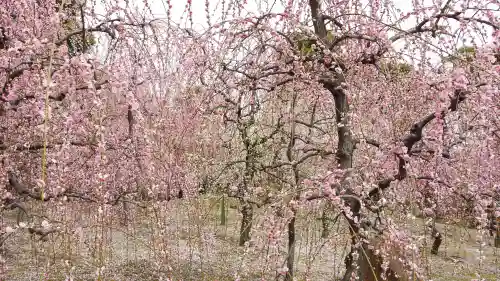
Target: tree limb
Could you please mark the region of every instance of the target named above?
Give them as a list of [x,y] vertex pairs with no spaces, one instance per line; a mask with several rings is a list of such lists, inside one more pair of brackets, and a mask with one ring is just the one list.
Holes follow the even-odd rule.
[[47,241],[47,236],[50,234],[58,232],[58,230],[54,228],[44,228],[40,227],[36,228],[34,227],[30,227],[29,226],[28,231],[31,235],[35,234],[40,236],[39,240],[43,241]]
[[[436,113],[431,113],[419,121],[413,124],[408,134],[402,138],[402,142],[407,149],[409,155],[411,156],[413,147],[417,142],[421,140],[423,135],[422,132],[425,126],[429,123],[436,118]],[[402,157],[398,155],[398,172],[394,175],[382,180],[377,183],[377,188],[372,189],[369,193],[369,197],[373,199],[377,195],[382,191],[389,187],[391,183],[396,180],[403,180],[407,175],[406,166],[406,161]],[[458,110],[458,104],[464,101],[469,93],[468,91],[460,90],[455,90],[454,96],[450,99],[450,104],[448,107],[449,113]],[[448,111],[443,110],[440,114],[443,119]]]

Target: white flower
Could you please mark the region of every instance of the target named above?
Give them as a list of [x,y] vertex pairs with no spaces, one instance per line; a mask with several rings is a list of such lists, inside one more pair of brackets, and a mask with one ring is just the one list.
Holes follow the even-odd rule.
[[36,181],[36,185],[40,188],[43,188],[45,186],[45,182],[41,179],[37,179]]
[[43,228],[49,228],[50,227],[50,223],[46,220],[43,220],[41,224]]

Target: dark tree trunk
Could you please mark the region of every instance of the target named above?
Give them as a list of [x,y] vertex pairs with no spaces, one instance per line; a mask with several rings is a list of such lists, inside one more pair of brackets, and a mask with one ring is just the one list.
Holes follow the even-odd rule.
[[[338,168],[345,170],[352,168],[354,146],[348,117],[349,109],[349,105],[345,91],[341,86],[345,81],[344,73],[331,72],[326,73],[324,81],[322,81],[324,88],[328,90],[333,96],[335,104],[335,112],[337,125],[338,141],[336,157]],[[359,251],[359,249],[354,249],[354,245],[358,243],[358,237],[359,227],[355,221],[360,221],[360,203],[353,198],[344,200],[346,205],[349,206],[352,216],[346,218],[348,222],[351,235],[351,249],[350,253],[346,258],[346,274],[343,279],[350,280],[350,274],[353,270],[352,256],[353,251]],[[324,19],[320,12],[320,1],[316,0],[309,0],[309,3],[313,20],[315,33],[322,41],[326,42],[327,34]],[[341,183],[346,190],[346,194],[353,194],[351,189],[347,183]],[[360,266],[359,271],[366,270]]]
[[[285,281],[293,281],[294,277],[294,259],[295,255],[296,235],[295,237],[296,232],[295,225],[297,211],[293,209],[293,215],[291,219],[288,224],[288,249],[287,266],[288,270],[285,277]],[[288,161],[293,162],[294,158],[292,151],[295,145],[295,123],[293,123],[290,130],[290,140],[287,149],[287,157]],[[293,164],[292,169],[294,177],[294,184],[293,188],[295,189],[298,187],[300,180],[299,171],[297,166]],[[292,117],[295,113],[295,109],[297,98],[297,93],[295,92],[292,99],[291,106],[291,111]],[[295,200],[299,200],[300,196],[298,192],[296,192]]]
[[246,242],[250,241],[250,233],[252,225],[253,217],[253,208],[251,204],[247,202],[243,202],[242,204],[241,213],[243,217],[242,218],[240,231],[240,235],[239,246],[244,246]]
[[296,218],[295,215],[295,211],[293,216],[288,224],[288,250],[287,265],[288,271],[285,277],[285,281],[293,281],[294,269],[295,246],[296,239],[295,234],[295,222]]
[[438,254],[438,251],[440,246],[442,242],[442,236],[440,232],[434,226],[432,230],[432,236],[434,239],[434,241],[431,250],[431,254],[436,255]]
[[[352,136],[349,127],[349,123],[347,117],[346,117],[349,111],[349,106],[345,92],[341,89],[337,89],[332,86],[329,89],[334,98],[336,110],[336,119],[338,126],[337,130],[338,134],[338,144],[336,157],[339,168],[344,170],[352,168],[352,162],[354,147]],[[350,253],[346,258],[346,273],[343,280],[350,280],[351,275],[354,270],[358,270],[356,276],[359,276],[363,272],[367,271],[366,264],[361,263],[358,268],[354,268],[352,257],[354,252],[358,252],[359,257],[364,254],[358,249],[356,249],[354,245],[358,244],[359,236],[359,226],[356,222],[361,220],[360,213],[360,202],[352,198],[344,200],[346,205],[349,206],[352,216],[346,218],[349,225],[349,229],[351,236],[351,248]],[[346,194],[353,194],[347,183],[346,190]],[[338,77],[338,81],[343,81],[343,77]]]
[[500,221],[500,217],[496,217],[495,213],[496,205],[497,204],[493,203],[487,206],[488,220],[489,222],[488,227],[490,234],[490,236],[494,236],[494,245],[496,248],[500,248],[500,227],[499,223]]
[[494,245],[496,248],[500,248],[500,224],[499,226],[500,218],[498,217],[494,219],[494,225],[492,226],[493,230],[495,233],[495,238]]

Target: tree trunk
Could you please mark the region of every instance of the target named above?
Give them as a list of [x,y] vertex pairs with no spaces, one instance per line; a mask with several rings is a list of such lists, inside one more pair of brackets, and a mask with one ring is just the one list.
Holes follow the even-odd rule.
[[494,228],[496,231],[495,235],[495,240],[494,245],[496,248],[500,248],[500,217],[496,217],[498,218],[495,218],[495,223]]
[[322,212],[321,223],[322,221],[322,232],[321,237],[324,239],[328,238],[328,237],[330,233],[330,227],[331,227],[330,223],[330,219],[327,215],[327,208],[329,207],[325,207]]
[[295,216],[296,214],[295,211],[293,216],[288,224],[288,250],[287,265],[288,271],[285,277],[285,281],[293,281],[294,269],[295,246],[296,242],[295,231],[295,222],[296,218]]
[[[291,219],[288,224],[288,249],[287,266],[288,270],[285,277],[285,281],[293,281],[294,269],[295,245],[295,232],[296,210],[292,210],[293,214]],[[290,140],[287,149],[287,153],[286,153],[288,161],[293,162],[294,158],[292,151],[295,144],[295,123],[292,123],[290,130]],[[299,200],[300,198],[299,192],[296,190],[299,184],[300,180],[298,167],[296,165],[292,165],[292,169],[294,177],[294,184],[293,186],[295,195],[294,200]],[[295,92],[292,99],[291,106],[291,116],[295,116],[295,109],[297,98],[297,93]],[[291,200],[285,200],[287,205]]]
[[[335,105],[335,112],[337,125],[338,141],[336,160],[339,169],[346,170],[352,168],[354,145],[348,116],[349,110],[349,105],[345,91],[342,85],[345,81],[344,73],[340,72],[328,71],[323,82],[323,87],[331,93],[334,99]],[[348,207],[349,206],[352,216],[345,216],[348,222],[351,236],[351,249],[350,253],[346,258],[346,274],[343,280],[350,280],[350,274],[354,269],[353,264],[352,253],[357,250],[360,255],[359,249],[355,249],[354,245],[358,244],[359,236],[359,227],[356,222],[361,221],[360,212],[361,204],[356,199],[351,198],[343,200]],[[309,0],[309,4],[314,27],[315,34],[328,46],[325,18],[321,15],[320,0]],[[355,195],[350,187],[348,182],[344,182],[340,185],[345,188],[346,194],[351,195]],[[361,272],[366,271],[366,264],[360,264],[355,275],[360,276]],[[336,68],[340,68],[339,64]]]
[[[349,106],[345,92],[341,89],[330,87],[329,89],[334,98],[336,110],[336,120],[338,125],[337,129],[338,135],[338,144],[336,157],[339,168],[344,170],[352,168],[352,162],[354,146],[349,126],[349,122],[347,118],[347,114],[349,111]],[[359,249],[355,249],[354,245],[358,244],[359,236],[359,226],[357,222],[361,221],[360,211],[361,205],[356,199],[351,198],[347,199],[344,199],[346,205],[349,206],[352,215],[351,217],[345,216],[349,225],[349,229],[351,236],[351,250],[349,254],[346,258],[346,273],[343,280],[350,280],[352,272],[356,269],[357,271],[356,276],[360,276],[362,272],[368,271],[366,263],[360,263],[358,268],[354,268],[354,265],[352,257],[354,252],[358,252],[358,257],[361,257],[362,253]],[[347,185],[350,183],[343,182],[342,184],[346,190],[346,194],[353,195],[352,189]],[[338,80],[343,81],[343,77],[339,77]]]
[[440,232],[434,227],[433,226],[432,233],[433,238],[434,236],[434,241],[431,250],[431,254],[436,255],[438,254],[438,251],[440,246],[442,242],[442,236]]
[[[349,105],[346,94],[341,85],[346,81],[343,73],[329,72],[326,76],[328,82],[323,82],[323,86],[331,93],[334,99],[335,107],[335,111],[337,126],[338,142],[337,147],[336,160],[339,169],[346,170],[352,168],[354,144],[350,128],[350,124],[348,116],[349,110]],[[344,280],[349,275],[348,281],[350,278],[350,274],[353,270],[353,265],[352,254],[360,249],[354,249],[354,245],[358,244],[359,236],[359,227],[357,223],[361,220],[360,215],[360,202],[352,198],[344,199],[345,204],[349,206],[352,216],[346,218],[348,222],[351,236],[351,250],[349,254],[346,258],[346,274]],[[314,22],[314,29],[317,36],[325,42],[327,35],[324,19],[320,13],[320,4],[318,0],[309,0],[312,15]],[[354,195],[350,187],[348,182],[344,182],[340,185],[345,188],[346,194],[350,195]],[[360,266],[358,273],[367,269]]]
[[121,209],[122,214],[121,225],[124,226],[128,226],[129,224],[129,216],[128,216],[130,209],[128,202],[124,201],[122,201],[122,211]]
[[388,267],[387,270],[383,270],[382,264],[384,261],[382,257],[376,254],[380,249],[381,240],[375,238],[371,240],[369,244],[363,243],[363,249],[358,250],[359,257],[357,261],[357,269],[352,265],[348,267],[348,271],[344,276],[343,281],[350,281],[352,273],[355,272],[355,276],[360,280],[365,281],[380,281],[384,280],[391,281],[423,281],[415,272],[409,271],[407,267],[401,261],[399,258],[404,250],[404,249],[397,246],[390,245],[388,249],[387,262]]
[[251,204],[247,202],[243,202],[242,205],[241,213],[243,217],[242,218],[240,232],[239,246],[244,246],[246,242],[250,241],[250,233],[252,225],[253,217],[253,208]]
[[225,197],[224,194],[221,200],[220,217],[220,223],[222,226],[226,225],[226,208],[225,201]]

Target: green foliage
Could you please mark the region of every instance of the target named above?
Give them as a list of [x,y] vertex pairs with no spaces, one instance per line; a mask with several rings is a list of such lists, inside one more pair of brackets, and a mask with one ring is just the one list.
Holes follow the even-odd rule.
[[68,49],[70,56],[74,56],[78,54],[86,52],[90,46],[92,46],[96,44],[96,42],[95,38],[93,34],[86,34],[85,39],[85,41],[83,41],[81,36],[72,36],[67,42]]
[[301,54],[305,56],[312,55],[315,53],[315,48],[316,40],[305,38],[307,39],[300,39],[297,41],[297,45],[299,50]]
[[475,55],[476,51],[474,47],[470,46],[462,46],[464,47],[460,47],[457,51],[458,54],[465,55]]
[[390,61],[388,62],[381,62],[379,66],[381,71],[385,74],[390,76],[393,77],[399,77],[407,75],[412,71],[413,71],[413,66],[404,62]]
[[476,51],[475,47],[469,46],[463,46],[459,48],[458,48],[455,54],[448,56],[444,57],[442,61],[454,63],[455,64],[461,61],[468,62],[472,62],[476,55]]
[[332,31],[327,31],[327,35],[326,40],[329,42],[333,42],[336,38],[333,33]]
[[[293,41],[297,44],[297,47],[301,54],[301,55],[306,56],[310,56],[315,55],[318,53],[319,49],[317,46],[317,40],[313,38],[311,38],[306,35],[299,33],[296,34],[292,36]],[[336,38],[334,34],[331,30],[327,32],[326,41],[332,43]]]
[[292,36],[293,41],[295,42],[299,51],[301,55],[306,56],[310,56],[315,54],[317,50],[316,43],[317,45],[317,40],[313,38],[311,38],[306,35],[301,33],[297,33]]
[[[78,31],[82,30],[81,14],[79,4],[75,1],[66,1],[64,6],[62,8],[64,12],[68,15],[68,19],[64,20],[62,24],[62,28],[65,34],[69,34]],[[96,44],[96,38],[92,33],[88,32],[84,34],[80,33],[76,34],[70,37],[66,42],[70,56],[74,56],[86,52],[88,48]]]

